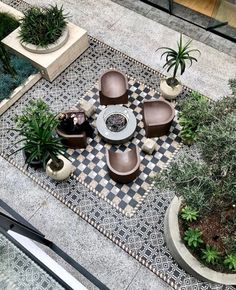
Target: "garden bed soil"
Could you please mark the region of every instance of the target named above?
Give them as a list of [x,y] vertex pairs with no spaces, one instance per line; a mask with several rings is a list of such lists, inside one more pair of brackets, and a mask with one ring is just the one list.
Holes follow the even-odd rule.
[[[184,231],[188,229],[189,227],[194,228],[198,228],[202,233],[202,239],[204,243],[209,245],[213,247],[223,256],[228,247],[226,243],[224,242],[224,238],[227,236],[231,237],[233,233],[222,221],[222,217],[228,220],[233,220],[233,215],[235,215],[235,209],[226,207],[223,211],[221,206],[221,210],[215,210],[214,212],[203,218],[198,218],[198,221],[190,222],[186,225],[184,221],[180,217],[179,220],[180,235],[186,246],[193,256],[206,266],[216,271],[224,273],[235,274],[235,271],[230,271],[227,267],[223,265],[223,260],[221,265],[212,265],[205,262],[200,258],[201,250],[194,250],[188,246],[187,242],[184,241]],[[181,212],[182,206],[180,210]]]

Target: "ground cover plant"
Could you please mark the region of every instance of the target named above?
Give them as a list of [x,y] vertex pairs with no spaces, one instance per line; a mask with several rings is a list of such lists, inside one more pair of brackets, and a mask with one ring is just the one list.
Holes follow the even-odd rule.
[[[9,53],[5,48],[3,44],[0,44],[0,102],[4,99],[9,97],[12,91],[22,83],[24,82],[24,80],[32,74],[36,72],[36,69],[27,61],[23,59]],[[7,13],[0,13],[0,41],[19,26],[19,22],[11,15]]]
[[159,190],[167,189],[175,190],[176,195],[182,198],[182,203],[179,215],[180,232],[183,240],[191,252],[196,257],[204,264],[217,271],[229,273],[235,273],[236,269],[236,129],[236,94],[233,88],[235,81],[231,80],[232,95],[226,97],[210,104],[204,117],[204,122],[199,121],[198,132],[195,137],[197,151],[200,157],[192,158],[186,155],[175,161],[169,169],[156,177],[156,185]]
[[54,43],[62,34],[67,24],[66,20],[67,16],[64,12],[63,7],[59,8],[58,9],[57,5],[53,6],[52,5],[44,8],[34,7],[31,8],[25,12],[24,17],[21,21],[20,38],[22,42],[30,43],[42,47],[46,47],[50,44]]

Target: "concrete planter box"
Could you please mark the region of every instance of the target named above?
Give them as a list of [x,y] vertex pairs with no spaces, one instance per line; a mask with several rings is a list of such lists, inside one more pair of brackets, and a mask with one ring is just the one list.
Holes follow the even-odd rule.
[[[24,83],[19,86],[13,91],[9,97],[10,98],[5,99],[0,102],[0,115],[1,115],[13,104],[27,91],[41,78],[41,74],[39,73],[38,73],[28,77],[24,82]],[[24,14],[8,5],[1,2],[0,3],[0,11],[3,12],[7,12],[14,16],[15,18],[19,20],[20,19],[24,16],[22,15]]]
[[9,50],[16,54],[29,60],[34,67],[38,68],[44,78],[50,81],[52,81],[60,74],[76,59],[89,47],[87,32],[83,29],[77,26],[72,23],[68,23],[69,36],[67,41],[62,47],[55,51],[48,53],[40,54],[31,52],[25,49],[22,45],[19,38],[19,28],[14,31],[5,38],[2,41]]
[[0,102],[0,115],[1,115],[11,106],[25,93],[37,82],[42,78],[40,77],[42,77],[40,73],[38,73],[28,77],[24,82],[13,91],[9,97],[10,98],[5,99]]
[[182,241],[180,234],[178,220],[178,215],[181,203],[181,200],[175,196],[167,210],[165,217],[164,226],[164,230],[167,246],[175,260],[184,270],[200,280],[228,285],[236,285],[236,274],[228,274],[217,272],[211,269],[210,269],[203,265],[191,254]]

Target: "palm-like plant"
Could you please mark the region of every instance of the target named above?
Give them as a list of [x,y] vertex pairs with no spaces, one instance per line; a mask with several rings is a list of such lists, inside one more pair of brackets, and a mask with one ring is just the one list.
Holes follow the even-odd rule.
[[58,158],[59,153],[60,154],[64,155],[65,148],[60,139],[55,134],[55,130],[59,123],[57,116],[50,112],[48,106],[41,99],[36,101],[32,101],[30,105],[24,111],[23,115],[16,117],[17,125],[18,129],[15,129],[23,138],[15,143],[16,144],[23,142],[23,146],[12,153],[13,154],[21,150],[24,150],[26,157],[26,164],[30,165],[34,161],[41,161],[41,162],[45,168],[47,162],[51,157],[54,168],[58,171],[63,165],[62,160]]
[[173,76],[167,79],[167,84],[172,87],[178,85],[179,81],[175,78],[179,69],[180,71],[181,76],[185,71],[187,62],[190,62],[190,67],[195,60],[197,63],[197,60],[195,57],[191,56],[191,53],[196,52],[200,53],[201,52],[197,49],[190,49],[190,47],[192,40],[187,41],[187,43],[183,43],[182,35],[181,33],[179,42],[177,42],[177,50],[167,47],[161,47],[156,50],[160,50],[164,49],[167,50],[162,53],[161,58],[164,56],[166,61],[163,67],[163,68],[167,68],[167,72],[169,72],[173,67]]

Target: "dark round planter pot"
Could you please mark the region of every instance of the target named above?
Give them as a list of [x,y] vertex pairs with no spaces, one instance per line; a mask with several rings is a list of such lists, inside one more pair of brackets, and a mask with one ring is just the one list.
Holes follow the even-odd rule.
[[[27,165],[33,168],[38,169],[43,167],[43,161],[41,160],[34,160],[28,164]],[[24,149],[23,151],[23,154],[25,161],[29,155]],[[48,155],[47,161],[50,159]]]

